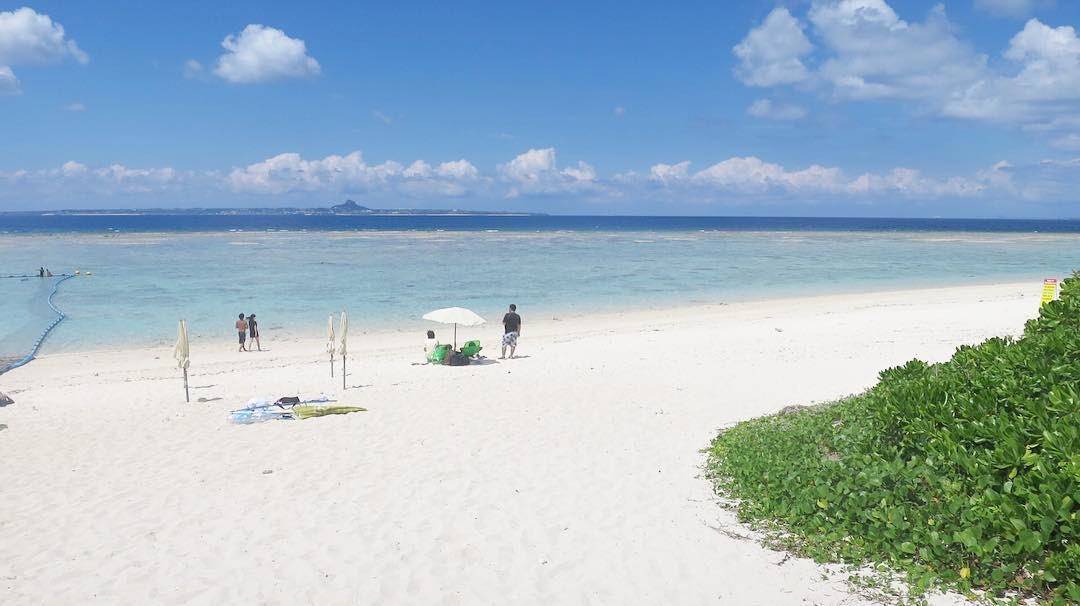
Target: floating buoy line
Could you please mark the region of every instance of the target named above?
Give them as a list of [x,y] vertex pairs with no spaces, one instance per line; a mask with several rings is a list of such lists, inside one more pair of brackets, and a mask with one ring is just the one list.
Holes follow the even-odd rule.
[[[35,341],[30,351],[22,358],[0,369],[1,374],[22,366],[34,359],[44,341],[55,328],[66,318],[66,314],[53,303],[53,299],[63,282],[77,276],[80,272],[73,274],[61,274],[54,276],[61,278],[55,282],[47,300],[49,307],[57,314],[50,325],[45,329]],[[0,278],[41,278],[36,274],[28,275],[12,275],[0,276]],[[91,275],[88,271],[85,275]]]

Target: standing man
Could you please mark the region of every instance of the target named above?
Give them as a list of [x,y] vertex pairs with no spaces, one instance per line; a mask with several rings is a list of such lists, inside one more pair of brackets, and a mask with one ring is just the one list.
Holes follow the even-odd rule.
[[510,304],[508,313],[505,314],[503,319],[504,331],[502,342],[502,352],[499,359],[504,359],[506,356],[506,348],[510,347],[510,359],[514,358],[518,338],[520,334],[522,319],[516,312],[516,304]]
[[239,345],[238,351],[246,351],[245,344],[247,334],[248,324],[245,320],[244,314],[240,312],[239,317],[235,324],[238,333]]

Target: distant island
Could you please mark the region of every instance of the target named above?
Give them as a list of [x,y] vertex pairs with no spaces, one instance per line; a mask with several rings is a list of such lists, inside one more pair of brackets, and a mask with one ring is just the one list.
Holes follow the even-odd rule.
[[237,215],[262,215],[271,216],[294,215],[355,215],[384,216],[388,215],[439,216],[543,216],[547,213],[539,213],[508,211],[479,211],[455,209],[381,209],[369,208],[349,199],[342,203],[324,207],[302,208],[298,207],[250,208],[213,208],[131,209],[69,209],[41,211],[8,211],[2,214],[65,215],[214,215],[218,216]]

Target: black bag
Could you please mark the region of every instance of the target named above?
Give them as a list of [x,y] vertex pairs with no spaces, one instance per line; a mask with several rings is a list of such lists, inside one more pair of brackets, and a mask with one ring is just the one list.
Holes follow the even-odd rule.
[[294,396],[280,397],[274,404],[278,406],[283,408],[286,406],[294,406],[300,403],[299,397]]
[[449,366],[464,366],[469,365],[470,361],[469,358],[460,352],[455,351],[451,354],[449,362]]

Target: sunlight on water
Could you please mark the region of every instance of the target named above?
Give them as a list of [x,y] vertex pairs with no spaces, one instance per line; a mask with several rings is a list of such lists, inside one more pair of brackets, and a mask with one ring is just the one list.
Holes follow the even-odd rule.
[[[516,302],[527,319],[636,307],[728,302],[772,296],[932,285],[948,285],[1061,276],[1080,264],[1080,234],[709,231],[560,232],[238,232],[163,234],[0,235],[0,274],[28,272],[43,264],[55,272],[92,271],[93,275],[64,283],[56,302],[70,317],[50,338],[44,352],[133,344],[170,344],[178,318],[186,318],[193,334],[232,340],[236,314],[257,312],[265,336],[321,336],[327,314],[347,308],[356,330],[420,331],[428,326],[419,316],[433,308],[456,305],[472,308],[496,324],[507,303]],[[39,279],[3,279],[0,301],[0,356],[23,354],[52,316],[44,302],[51,285]]]

